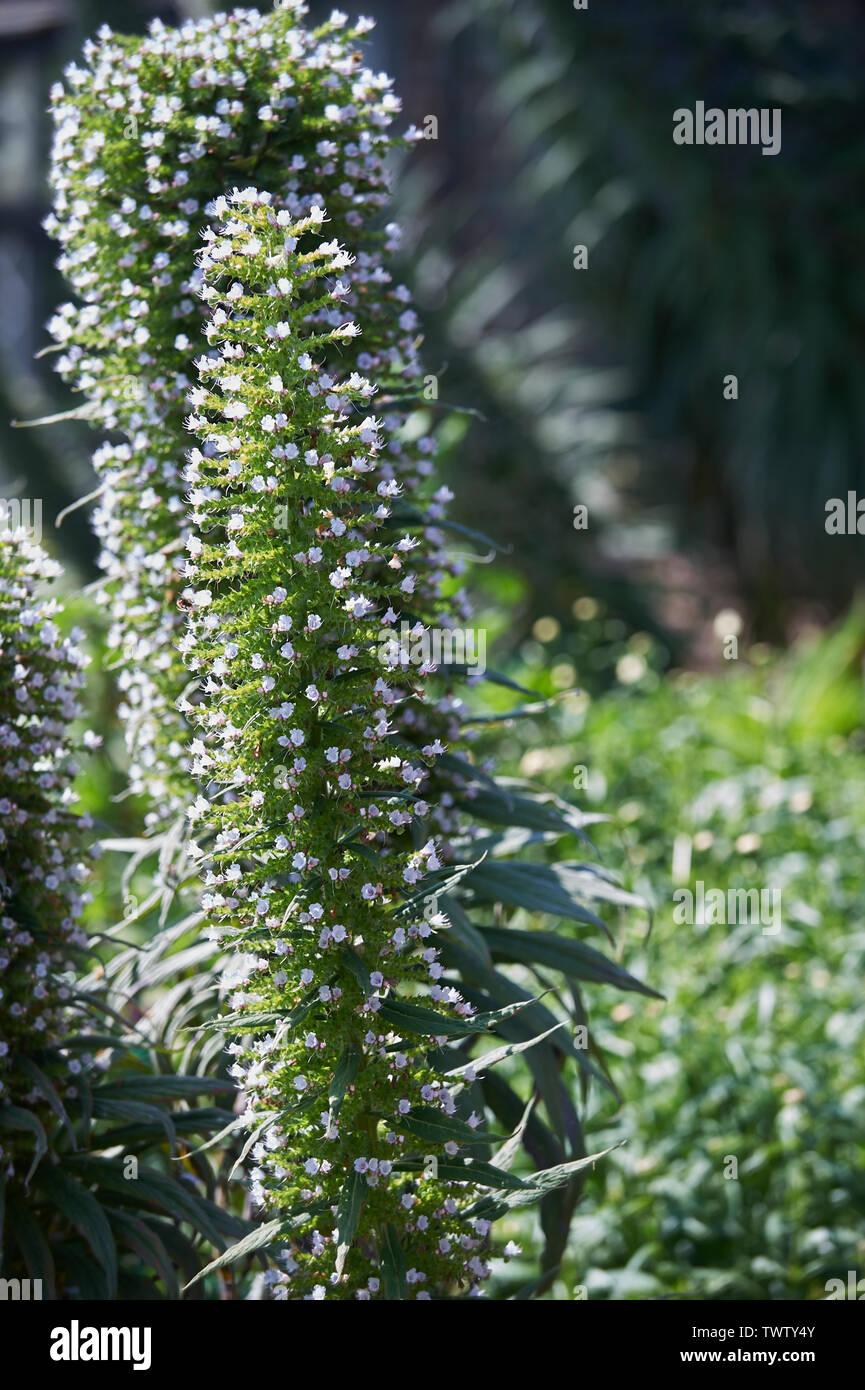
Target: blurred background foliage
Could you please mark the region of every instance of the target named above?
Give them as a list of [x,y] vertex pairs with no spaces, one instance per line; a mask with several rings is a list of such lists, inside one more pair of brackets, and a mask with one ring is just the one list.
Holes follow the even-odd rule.
[[[862,537],[826,537],[825,500],[864,487],[862,398],[855,381],[863,356],[861,75],[865,34],[856,0],[747,0],[709,5],[631,0],[574,11],[568,0],[367,0],[360,8],[376,18],[371,65],[393,72],[408,125],[436,116],[438,137],[419,144],[398,169],[396,215],[407,229],[401,273],[417,298],[439,394],[415,425],[436,428],[458,520],[491,536],[500,550],[465,560],[495,667],[557,704],[551,717],[506,720],[516,696],[486,684],[483,699],[503,716],[486,738],[500,766],[616,817],[593,830],[605,864],[628,864],[628,886],[655,903],[654,929],[627,949],[627,969],[665,993],[667,1001],[599,999],[592,1036],[618,1091],[596,1090],[585,1123],[592,1147],[629,1140],[593,1173],[549,1298],[598,1297],[821,1298],[825,1280],[862,1265],[863,1115],[862,868],[865,828],[862,667],[865,619],[855,601],[863,560]],[[48,315],[66,295],[40,224],[47,207],[47,88],[100,22],[129,31],[208,12],[207,0],[3,0],[0,4],[0,496],[43,497],[46,542],[70,570],[69,588],[95,578],[96,547],[83,508],[54,529],[53,517],[92,488],[90,428],[75,420],[23,431],[9,423],[64,410],[74,404],[39,352]],[[79,597],[69,614],[92,634],[91,722],[107,739],[80,779],[84,805],[118,846],[140,834],[140,808],[124,796],[124,755],[94,607]],[[672,144],[672,110],[697,102],[783,108],[783,151],[773,159],[752,148],[689,149]],[[671,893],[700,879],[714,887],[780,887],[784,926],[776,936],[741,927],[675,925]],[[135,914],[148,889],[147,863],[123,880],[128,854],[107,851],[88,922],[94,932]],[[155,1014],[160,1045],[138,1065],[161,1072],[173,1042],[172,998],[155,959],[134,1006]],[[511,1217],[526,1256],[499,1269],[499,1293],[512,1297],[530,1278],[542,1237],[533,1217]],[[206,1172],[201,1191],[223,1202],[229,1161]],[[150,1132],[140,1136],[167,1171],[169,1145]],[[191,960],[177,997],[183,1017],[196,976]],[[124,940],[147,942],[146,914],[124,929]],[[739,401],[722,398],[726,374],[738,375]],[[203,1073],[215,1060],[190,1054],[182,1065]],[[573,508],[588,506],[589,529],[574,530]],[[588,269],[574,269],[574,246],[588,247]],[[725,1156],[738,1158],[739,1179],[724,1178]],[[729,636],[737,636],[737,661],[721,659]]]
[[[833,632],[803,641],[782,657],[759,650],[720,677],[685,672],[659,681],[648,649],[643,668],[625,667],[626,681],[598,697],[565,696],[552,725],[514,720],[496,747],[520,773],[566,792],[583,764],[587,811],[603,803],[614,819],[593,834],[605,858],[630,864],[628,885],[654,903],[654,925],[641,948],[628,947],[628,968],[666,994],[665,1002],[597,999],[591,1030],[621,1094],[620,1109],[598,1091],[586,1119],[587,1142],[593,1151],[627,1138],[589,1180],[551,1298],[820,1299],[827,1280],[862,1266],[865,1187],[865,1010],[861,985],[865,960],[862,871],[865,842],[865,714],[858,658],[865,622],[861,608]],[[770,888],[780,894],[770,933],[749,923],[689,925],[674,921],[673,891]],[[531,654],[515,674],[535,685],[558,661]],[[530,1269],[529,1261],[509,1265],[499,1293],[513,1294]],[[596,629],[592,651],[609,649],[608,670],[630,655]],[[538,1240],[528,1220],[508,1232],[530,1253]]]
[[[529,586],[512,635],[521,640],[542,612],[569,622],[573,601],[589,588],[630,625],[666,633],[671,650],[706,659],[705,632],[719,599],[739,604],[759,637],[781,641],[805,619],[839,613],[855,591],[863,562],[863,538],[825,535],[825,501],[864,485],[862,396],[858,388],[865,297],[856,255],[863,238],[865,146],[860,117],[865,34],[857,0],[730,0],[710,7],[632,0],[577,11],[565,0],[448,0],[421,6],[373,0],[362,7],[376,19],[370,58],[394,75],[408,123],[436,122],[399,171],[396,213],[408,228],[403,268],[424,313],[427,370],[439,376],[438,415],[452,402],[481,414],[456,416],[451,471],[463,519],[482,517]],[[47,360],[32,361],[45,339],[42,324],[62,294],[44,233],[47,87],[99,22],[139,31],[156,15],[169,22],[217,8],[207,0],[8,0],[0,6],[0,126],[0,283],[5,311],[0,332],[0,488],[43,496],[53,514],[88,489],[90,438],[77,421],[19,434],[7,422],[48,413],[69,403]],[[782,153],[764,158],[755,147],[688,148],[672,143],[672,111],[700,100],[723,107],[781,107]],[[85,514],[72,514],[57,539],[85,572],[95,559]],[[573,506],[589,507],[589,530],[573,530]],[[738,376],[739,400],[722,398],[726,374]],[[577,245],[587,247],[588,269],[573,269]],[[315,0],[313,20],[332,8]]]
[[[855,268],[862,239],[865,148],[860,122],[864,34],[859,6],[797,0],[688,6],[627,0],[577,13],[559,0],[457,0],[439,11],[433,27],[460,55],[455,111],[449,98],[427,160],[422,145],[403,184],[403,197],[417,202],[412,269],[434,346],[470,399],[489,419],[489,428],[473,429],[459,461],[462,504],[484,509],[558,617],[567,610],[578,570],[639,583],[645,601],[657,586],[674,590],[672,606],[656,593],[654,610],[691,635],[718,593],[744,601],[760,636],[782,638],[803,607],[842,607],[856,585],[863,558],[861,538],[826,537],[824,500],[862,485],[863,413],[857,379],[863,344],[863,296]],[[671,111],[696,100],[722,107],[781,107],[783,151],[767,158],[751,147],[686,148],[672,144]],[[573,502],[589,504],[590,533],[568,533]],[[738,376],[739,401],[722,398],[725,374]],[[572,268],[577,245],[587,247],[588,269]]]

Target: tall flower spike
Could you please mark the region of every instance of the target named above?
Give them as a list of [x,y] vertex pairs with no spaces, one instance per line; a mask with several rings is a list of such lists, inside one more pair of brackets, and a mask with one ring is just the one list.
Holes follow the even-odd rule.
[[[142,1028],[127,1034],[109,1000],[122,1010],[129,1000],[112,1000],[100,967],[88,975],[81,970],[88,944],[80,919],[89,895],[81,840],[91,818],[75,813],[72,784],[79,739],[73,736],[85,661],[77,628],[64,638],[59,629],[60,604],[42,594],[42,584],[62,572],[22,530],[15,534],[0,530],[0,1180],[3,1222],[0,1274],[4,1280],[32,1279],[46,1299],[140,1297],[143,1284],[150,1296],[178,1294],[176,1274],[194,1269],[201,1257],[197,1244],[218,1251],[227,1236],[241,1236],[245,1227],[178,1174],[167,1182],[162,1149],[172,1124],[172,1083],[188,1089],[184,1094],[225,1091],[225,1082],[167,1072],[164,1054],[152,1076],[141,1059]],[[136,1118],[162,1113],[154,1141],[146,1123],[130,1135],[130,1089],[141,1104],[131,1104]],[[81,750],[96,748],[99,738],[88,731],[80,739]],[[142,1260],[152,1266],[157,1279],[142,1276]],[[186,1111],[187,1123],[212,1112]]]
[[[69,725],[80,713],[76,694],[82,685],[85,659],[79,648],[80,631],[63,638],[55,620],[61,610],[55,600],[38,596],[39,587],[62,572],[24,532],[0,532],[0,1020],[0,1123],[3,1129],[0,1161],[23,1178],[30,1163],[39,1120],[21,1120],[21,1110],[46,1110],[46,1080],[66,1099],[75,1095],[81,1060],[58,1051],[71,1021],[72,994],[68,976],[87,941],[80,924],[81,909],[90,896],[81,888],[88,871],[81,857],[80,831],[89,821],[73,813],[71,783],[76,771]],[[9,1134],[16,1128],[23,1131],[23,1140],[10,1143]]]
[[[206,911],[216,934],[235,951],[229,1026],[257,1040],[232,1043],[233,1073],[247,1094],[247,1124],[256,1133],[254,1187],[256,1198],[298,1223],[283,1275],[287,1297],[401,1297],[403,1281],[421,1299],[457,1286],[475,1288],[488,1271],[481,1253],[490,1223],[465,1220],[474,1167],[465,1160],[485,1141],[476,1115],[460,1119],[451,1090],[426,1057],[430,1041],[473,1030],[472,1009],[442,977],[416,886],[440,865],[416,789],[436,751],[415,752],[394,734],[393,711],[410,693],[422,700],[425,681],[414,672],[390,682],[378,661],[381,612],[401,601],[400,535],[385,527],[397,486],[389,473],[381,424],[368,410],[374,387],[358,374],[324,374],[318,360],[350,330],[320,322],[346,258],[336,243],[322,239],[323,211],[298,220],[272,208],[269,195],[246,189],[214,208],[223,223],[208,235],[201,293],[212,309],[207,337],[219,350],[201,359],[197,414],[188,422],[201,441],[188,467],[195,521],[184,601],[191,611],[184,652],[205,698],[189,712],[197,726],[190,762],[204,789],[190,811],[200,835]],[[494,1185],[508,1185],[508,1174],[492,1174]]]
[[[374,458],[391,517],[362,533],[356,550],[392,535],[400,554],[365,571],[369,584],[387,579],[396,602],[378,610],[381,663],[401,660],[403,620],[415,631],[455,626],[465,614],[464,595],[442,603],[439,581],[463,565],[444,550],[446,488],[413,508],[432,472],[432,439],[408,440],[405,399],[418,389],[417,324],[405,287],[393,283],[388,263],[398,229],[377,224],[388,197],[385,158],[393,142],[388,130],[399,107],[386,78],[363,67],[356,48],[368,22],[349,27],[338,12],[313,32],[298,22],[306,6],[283,4],[265,16],[246,9],[169,29],[156,22],[145,39],[117,37],[104,27],[51,95],[56,125],[53,167],[55,206],[47,225],[63,244],[59,263],[80,303],[61,306],[52,323],[61,374],[87,397],[87,415],[123,439],[98,449],[94,461],[104,489],[95,524],[102,540],[112,644],[117,651],[133,789],[149,794],[149,827],[181,820],[191,794],[188,743],[189,681],[179,646],[185,620],[183,551],[188,540],[192,567],[200,538],[190,534],[184,491],[185,416],[202,408],[192,396],[195,362],[206,350],[200,271],[194,261],[212,204],[235,182],[256,181],[273,192],[272,208],[298,222],[327,208],[327,235],[351,252],[318,308],[306,304],[320,340],[314,358],[317,379],[370,378],[379,391],[364,407],[387,446]],[[452,927],[439,935],[443,964],[464,978],[464,994],[487,1012],[527,996],[497,966],[517,960],[546,978],[544,948],[506,943],[492,960],[478,936],[493,903],[503,903],[503,924],[518,905],[598,926],[592,907],[600,900],[635,903],[601,874],[568,864],[566,877],[540,864],[523,865],[518,878],[497,861],[472,870],[480,822],[581,835],[581,814],[497,785],[463,754],[473,731],[463,723],[461,703],[444,672],[431,699],[423,680],[382,708],[424,780],[413,810],[426,820],[419,848],[434,834],[440,859],[459,866],[446,888]],[[544,1182],[548,1266],[560,1259],[578,1186],[567,1164],[582,1163],[583,1135],[562,1066],[593,1069],[544,1004],[501,1027],[504,1036],[532,1033],[541,1101],[551,1122],[547,1151],[570,1186],[561,1205]],[[301,517],[283,507],[275,515],[262,560],[283,551]],[[501,1085],[487,1088],[486,1101],[505,1128],[518,1122],[519,1098]],[[314,570],[316,539],[309,535],[296,543]],[[352,590],[356,578],[337,574],[330,597]],[[224,435],[244,435],[250,424],[224,417]],[[279,460],[260,470],[265,503]],[[496,860],[520,852],[520,838],[507,847],[499,834]],[[582,958],[570,960],[577,977],[598,978]],[[396,807],[386,823],[419,831]],[[234,580],[248,597],[252,560]],[[354,337],[333,334],[346,321],[361,331]],[[215,718],[214,689],[203,689]],[[214,464],[202,451],[203,478]],[[342,522],[334,492],[334,523]]]
[[[104,490],[94,521],[103,546],[104,596],[112,617],[109,644],[117,650],[133,790],[149,793],[151,825],[183,810],[185,729],[175,707],[185,679],[175,648],[184,617],[177,607],[178,565],[186,535],[181,475],[186,398],[194,377],[193,361],[205,347],[194,259],[209,203],[250,169],[295,218],[327,203],[333,236],[349,241],[356,257],[354,318],[394,325],[375,370],[405,385],[418,376],[414,319],[403,287],[393,285],[381,261],[397,231],[373,229],[387,198],[386,156],[393,140],[387,130],[399,108],[388,79],[361,66],[357,43],[373,25],[365,19],[350,27],[337,11],[315,31],[300,24],[306,5],[282,4],[269,15],[241,9],[172,30],[155,21],[146,38],[116,36],[106,26],[84,47],[85,66],[73,64],[52,92],[55,133],[52,163],[54,209],[45,226],[63,245],[58,264],[84,305],[62,304],[49,326],[59,346],[58,371],[87,397],[89,418],[126,438],[97,448],[93,461]],[[405,473],[402,449],[394,442],[393,469]],[[347,362],[351,340],[340,343]]]

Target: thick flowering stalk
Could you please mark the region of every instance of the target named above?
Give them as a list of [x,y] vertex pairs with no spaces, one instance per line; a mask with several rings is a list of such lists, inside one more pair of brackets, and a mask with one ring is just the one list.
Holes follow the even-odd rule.
[[[104,492],[94,520],[103,545],[104,596],[112,617],[110,644],[117,650],[133,790],[150,794],[152,825],[184,808],[184,726],[175,706],[185,681],[175,646],[184,620],[177,607],[178,565],[187,532],[181,478],[186,398],[194,377],[192,363],[204,346],[195,257],[210,201],[252,173],[295,218],[327,204],[332,235],[349,242],[356,259],[351,308],[358,323],[378,329],[361,351],[347,339],[340,344],[345,364],[353,351],[359,371],[374,369],[381,387],[417,379],[416,321],[404,287],[393,284],[381,258],[393,247],[397,228],[374,228],[388,195],[384,159],[393,140],[387,130],[399,108],[387,78],[362,67],[356,43],[372,25],[366,19],[349,28],[339,11],[315,31],[298,23],[307,6],[290,2],[266,15],[244,9],[172,30],[155,21],[146,38],[116,36],[106,27],[85,48],[86,67],[72,65],[51,93],[56,130],[51,171],[56,203],[46,225],[64,247],[58,263],[84,305],[62,304],[49,327],[62,350],[57,368],[87,399],[86,413],[95,423],[124,435],[122,443],[101,445],[93,459]],[[390,462],[409,491],[430,466],[422,448],[407,464],[395,439]]]
[[440,866],[418,786],[443,747],[437,740],[414,752],[394,731],[394,712],[402,702],[427,698],[424,676],[388,673],[376,660],[382,619],[395,622],[415,585],[406,583],[402,562],[416,542],[387,526],[397,486],[387,466],[383,427],[369,411],[375,386],[357,373],[322,372],[321,359],[351,333],[351,325],[328,326],[326,312],[349,256],[321,232],[324,210],[296,220],[268,197],[247,189],[214,208],[223,220],[207,239],[202,294],[212,310],[207,336],[218,351],[202,358],[192,427],[204,447],[193,450],[187,471],[195,520],[183,600],[191,608],[190,629],[182,645],[205,698],[185,711],[198,725],[190,761],[205,789],[190,811],[204,849],[205,907],[216,935],[237,952],[231,1022],[248,1039],[233,1043],[234,1073],[247,1094],[246,1122],[256,1134],[254,1188],[258,1199],[297,1222],[284,1270],[288,1297],[400,1297],[403,1282],[421,1298],[452,1288],[475,1288],[488,1270],[480,1252],[490,1223],[464,1219],[480,1116],[457,1117],[452,1092],[426,1058],[429,1040],[472,1031],[472,1009],[442,977],[418,885]]
[[[266,1045],[238,1056],[259,1134],[257,1192],[280,1211],[301,1205],[293,1294],[370,1292],[369,1278],[397,1288],[403,1241],[426,1290],[482,1277],[484,1228],[466,1232],[444,1181],[463,1182],[462,1158],[478,1144],[424,1068],[427,1045],[402,1043],[406,1018],[378,990],[430,990],[419,1039],[470,1027],[468,1000],[520,1049],[531,1045],[540,1103],[531,1124],[551,1169],[533,1194],[542,1199],[548,1269],[564,1252],[585,1148],[565,1069],[598,1075],[555,1016],[499,967],[529,966],[543,991],[550,957],[571,977],[645,988],[584,945],[502,928],[520,907],[598,929],[595,901],[635,903],[592,866],[505,862],[525,844],[582,835],[583,817],[571,808],[500,786],[465,754],[472,734],[446,669],[429,686],[429,663],[407,668],[404,635],[453,628],[468,616],[444,542],[447,488],[428,494],[435,442],[404,429],[420,376],[417,316],[388,266],[398,229],[378,224],[387,202],[388,129],[399,106],[385,77],[365,70],[355,46],[369,22],[348,29],[340,13],[314,32],[297,23],[306,6],[287,4],[266,16],[247,10],[123,39],[104,28],[53,94],[55,210],[47,224],[64,246],[59,262],[81,305],[63,305],[52,323],[62,375],[87,397],[86,414],[123,438],[95,453],[103,494],[97,515],[135,791],[149,794],[149,827],[182,823],[198,778],[204,783],[193,813],[203,819],[213,923],[256,982],[237,1009],[247,1033],[252,1009],[276,1028]],[[403,1124],[392,1106],[364,1111],[349,1078],[356,1057],[374,1095],[385,1063],[406,1057]],[[450,917],[435,933],[402,899],[427,872]],[[524,1110],[517,1090],[501,1079],[473,1097],[510,1130]],[[225,252],[231,280],[220,278],[219,249],[230,237],[207,230],[226,214],[246,226],[244,243]],[[163,837],[159,872],[177,884],[186,858],[180,835]],[[325,1010],[314,1048],[296,1033],[307,1005]],[[425,1154],[438,1163],[437,1185],[405,1191]],[[287,1113],[288,1078],[300,1074],[309,1108]],[[253,181],[272,195],[225,204],[226,191]],[[184,469],[189,408],[201,447]],[[395,1166],[348,1187],[373,1159]],[[223,345],[216,379],[205,355],[209,340]],[[496,1214],[502,1200],[486,1197],[476,1214]],[[205,230],[209,260],[195,264]],[[461,989],[439,983],[446,967]],[[333,982],[316,974],[334,960]],[[487,1173],[503,1190],[515,1182]]]
[[[80,924],[81,909],[90,896],[81,886],[87,875],[81,847],[81,830],[87,820],[73,812],[74,751],[69,725],[80,713],[77,694],[83,683],[85,659],[77,643],[83,635],[77,629],[64,639],[55,621],[60,610],[56,600],[39,596],[38,587],[62,571],[26,534],[0,531],[0,1021],[0,1123],[3,1129],[0,1157],[8,1173],[31,1161],[39,1123],[36,1114],[28,1121],[22,1111],[47,1111],[50,1090],[68,1100],[76,1095],[82,1058],[57,1050],[70,1030],[73,1002],[68,972],[74,971],[87,941]],[[9,1141],[13,1130],[24,1131],[20,1140]],[[95,737],[84,735],[91,747]]]

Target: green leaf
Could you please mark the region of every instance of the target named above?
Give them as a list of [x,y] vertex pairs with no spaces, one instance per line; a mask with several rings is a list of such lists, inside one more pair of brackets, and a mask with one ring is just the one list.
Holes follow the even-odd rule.
[[223,1244],[218,1227],[227,1215],[180,1181],[163,1175],[150,1168],[139,1168],[137,1178],[124,1178],[122,1160],[73,1155],[66,1162],[66,1167],[85,1178],[115,1192],[124,1204],[133,1207],[139,1214],[146,1202],[152,1203],[160,1213],[168,1214],[178,1221],[189,1223],[193,1230],[218,1247]]
[[438,1175],[446,1181],[462,1181],[482,1186],[515,1191],[522,1191],[526,1185],[524,1180],[490,1163],[469,1158],[456,1157],[438,1161]]
[[584,820],[582,813],[564,803],[537,800],[511,792],[500,785],[495,791],[479,789],[471,799],[457,803],[465,812],[476,818],[491,824],[510,826],[522,826],[536,831],[560,834],[568,833],[586,839],[583,828]]
[[467,1219],[482,1217],[493,1220],[506,1213],[509,1209],[531,1205],[549,1193],[567,1184],[576,1173],[595,1163],[621,1145],[617,1144],[589,1156],[535,1172],[521,1185],[522,1190],[497,1192],[481,1198],[468,1209],[465,1214]]
[[273,1219],[254,1230],[223,1252],[195,1275],[184,1287],[183,1293],[211,1273],[228,1266],[247,1256],[267,1248],[280,1240],[287,1231],[309,1219],[309,1214],[306,1213],[290,1222],[283,1217]]
[[[528,1190],[528,1185],[524,1180],[487,1162],[466,1157],[436,1157],[434,1175],[444,1181],[469,1183],[498,1190],[517,1191]],[[426,1172],[425,1162],[417,1159],[401,1159],[394,1162],[394,1172]]]
[[[503,1128],[512,1130],[519,1126],[525,1111],[524,1102],[496,1071],[492,1070],[483,1081],[483,1095],[485,1104],[490,1108]],[[536,1106],[529,1119],[523,1139],[524,1148],[536,1169],[555,1166],[565,1157],[561,1139],[539,1118]]]
[[108,1299],[115,1296],[117,1284],[117,1265],[115,1243],[104,1209],[90,1192],[82,1184],[55,1168],[47,1168],[43,1166],[36,1177],[36,1184],[83,1237],[105,1274]]
[[351,1171],[345,1181],[340,1196],[337,1209],[336,1230],[338,1244],[335,1269],[338,1276],[342,1274],[349,1249],[357,1230],[360,1213],[367,1190],[367,1184],[364,1175],[358,1172]]
[[429,899],[438,897],[448,892],[459,884],[483,862],[486,855],[482,853],[475,861],[444,870],[428,874],[420,891],[406,898],[395,911],[394,917],[413,917]]
[[107,1213],[109,1222],[115,1232],[139,1258],[143,1266],[152,1268],[164,1284],[168,1299],[179,1299],[180,1293],[174,1267],[162,1241],[153,1229],[139,1218],[123,1211],[109,1209]]
[[457,1078],[466,1075],[470,1070],[477,1074],[507,1058],[525,1051],[543,1041],[556,1031],[566,1026],[567,1020],[562,1020],[533,1038],[520,1042],[507,1044],[489,1051],[456,1068],[446,1071],[445,1076]]
[[208,1139],[205,1143],[183,1155],[176,1156],[176,1161],[183,1161],[185,1157],[192,1157],[202,1153],[219,1144],[231,1134],[238,1130],[246,1128],[246,1122],[242,1116],[234,1116],[229,1123]]
[[616,1144],[594,1154],[547,1169],[541,1170],[531,1175],[531,1183],[542,1193],[554,1190],[566,1184],[574,1174],[588,1167],[593,1166],[599,1160],[623,1145],[626,1141],[622,1140]]
[[405,1001],[394,999],[385,999],[382,1003],[377,1015],[400,1031],[430,1036],[464,1037],[481,1030],[468,1026],[466,1022]]
[[530,863],[514,863],[487,859],[471,872],[466,887],[480,900],[563,917],[596,926],[612,939],[605,923],[594,913],[587,908],[579,905],[569,891],[559,866]]
[[[441,950],[442,962],[459,969],[462,977],[461,991],[466,999],[481,1010],[492,1002],[522,1011],[514,1017],[506,1016],[501,1008],[502,1017],[496,1029],[507,1041],[514,1043],[529,1041],[539,1033],[553,1028],[559,1020],[541,1001],[542,997],[535,999],[499,971],[481,971],[451,943]],[[577,1047],[569,1031],[563,1031],[527,1053],[527,1063],[537,1081],[554,1127],[563,1132],[575,1126],[576,1116],[560,1076],[559,1054],[563,1053],[573,1058],[582,1071],[607,1085],[603,1074],[589,1062],[585,1049]]]
[[270,1029],[275,1025],[290,1029],[297,1027],[307,1016],[318,1003],[318,989],[310,991],[306,997],[290,1011],[286,1013],[274,1011],[250,1012],[237,1011],[208,1023],[207,1027],[216,1031],[229,1031],[240,1034]]
[[103,1269],[80,1245],[68,1242],[58,1247],[56,1261],[58,1273],[62,1278],[62,1282],[72,1298],[78,1301],[102,1302],[108,1297],[106,1280]]
[[36,1115],[20,1106],[6,1105],[0,1108],[0,1129],[28,1130],[35,1135],[36,1142],[33,1160],[25,1178],[25,1186],[29,1183],[43,1155],[47,1152],[48,1144],[44,1128]]
[[[199,1254],[191,1240],[179,1230],[175,1223],[147,1216],[142,1218],[143,1224],[153,1231],[165,1248],[173,1263],[173,1268],[183,1273],[186,1279],[191,1280],[197,1274],[200,1262]],[[198,1286],[192,1298],[200,1298],[202,1290]]]
[[[243,1125],[241,1117],[231,1116],[228,1111],[207,1107],[201,1109],[172,1112],[170,1117],[176,1134],[188,1138],[217,1133],[211,1142],[215,1143],[221,1129],[224,1136]],[[134,1152],[151,1143],[162,1144],[165,1133],[164,1126],[160,1124],[134,1123],[112,1127],[107,1135],[103,1136],[101,1147],[121,1147],[127,1153]],[[189,1151],[175,1161],[183,1161],[183,1157],[191,1158],[202,1150],[196,1148]]]
[[350,947],[342,947],[341,958],[348,969],[355,979],[359,987],[366,996],[372,992],[369,969],[359,954]]
[[583,943],[557,934],[540,931],[526,931],[510,928],[478,927],[495,959],[557,969],[576,978],[593,982],[609,984],[621,989],[635,991],[654,998],[663,999],[662,995],[651,989],[594,948]]
[[172,1146],[176,1140],[176,1135],[169,1111],[159,1107],[132,1100],[111,1099],[98,1092],[94,1097],[94,1113],[96,1117],[109,1119],[114,1118],[144,1122],[157,1131],[161,1130]]
[[445,935],[442,939],[454,939],[467,950],[477,957],[478,963],[485,967],[492,967],[492,957],[488,947],[481,934],[456,897],[451,895],[437,895],[439,909],[448,919],[448,927],[444,929]]
[[403,1301],[406,1297],[406,1282],[407,1266],[405,1256],[400,1243],[397,1228],[391,1223],[387,1223],[382,1232],[380,1240],[379,1265],[384,1287],[386,1300]]
[[237,1089],[231,1081],[206,1076],[156,1075],[125,1077],[96,1088],[93,1092],[94,1103],[103,1098],[124,1101],[169,1101],[179,1099],[193,1099],[202,1094],[218,1093],[233,1094]]
[[340,846],[345,849],[349,849],[354,853],[377,865],[380,863],[380,855],[373,847],[355,839],[344,839],[340,841]]
[[94,1052],[110,1048],[119,1052],[132,1052],[136,1044],[124,1042],[120,1037],[107,1034],[90,1034],[86,1033],[63,1039],[63,1049],[78,1050]]
[[42,1297],[52,1300],[56,1297],[56,1280],[54,1263],[49,1244],[40,1226],[32,1213],[24,1203],[10,1201],[7,1214],[10,1233],[14,1237],[31,1279],[41,1279],[44,1285]]
[[360,1051],[351,1043],[343,1052],[337,1064],[329,1087],[328,1100],[330,1115],[332,1119],[336,1119],[344,1099],[347,1087],[353,1082],[357,1073],[360,1061]]
[[530,999],[511,1004],[501,1009],[476,1015],[471,1019],[458,1019],[398,999],[387,999],[380,1005],[379,1016],[403,1031],[431,1036],[463,1037],[486,1032],[497,1023],[537,1001]]
[[437,767],[452,774],[457,778],[461,778],[469,785],[479,783],[488,787],[493,793],[499,793],[498,785],[494,778],[464,757],[457,754],[442,754],[437,757],[436,762]]
[[[530,697],[536,697],[538,692],[520,685],[509,677],[487,666],[484,671],[477,673],[492,683]],[[460,670],[465,671],[470,669],[464,666],[446,666],[442,663],[442,670]]]
[[512,1134],[492,1157],[492,1164],[501,1169],[509,1170],[519,1151],[531,1116],[537,1099],[536,1095],[532,1095],[527,1103],[519,1124]]
[[444,1114],[441,1110],[430,1107],[419,1107],[408,1114],[393,1117],[391,1122],[396,1129],[403,1130],[431,1144],[443,1144],[450,1142],[472,1146],[500,1137],[486,1133],[478,1133],[462,1120]]
[[236,1173],[241,1167],[247,1156],[261,1135],[283,1117],[288,1112],[269,1112],[264,1118],[249,1134],[240,1153],[234,1163],[229,1174],[229,1180],[233,1179]]
[[35,1087],[44,1098],[56,1116],[66,1128],[71,1137],[73,1147],[75,1147],[75,1135],[67,1112],[54,1085],[46,1074],[29,1058],[18,1056],[15,1060],[15,1069],[23,1071],[29,1076]]

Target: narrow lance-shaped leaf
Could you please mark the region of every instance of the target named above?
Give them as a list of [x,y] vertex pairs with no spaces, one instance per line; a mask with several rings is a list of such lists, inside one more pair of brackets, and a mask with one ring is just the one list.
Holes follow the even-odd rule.
[[335,1270],[338,1277],[342,1274],[351,1244],[357,1231],[361,1209],[367,1188],[363,1174],[353,1170],[347,1177],[338,1203],[336,1227],[338,1245]]
[[405,1256],[400,1243],[399,1234],[393,1223],[386,1223],[380,1239],[380,1269],[386,1298],[391,1301],[400,1301],[405,1299],[407,1266]]
[[[230,1266],[240,1260],[268,1248],[279,1241],[292,1227],[292,1220],[284,1218],[277,1218],[263,1224],[226,1250],[200,1270],[184,1287],[184,1292],[212,1273]],[[294,1224],[300,1224],[304,1217],[294,1218]]]

